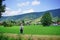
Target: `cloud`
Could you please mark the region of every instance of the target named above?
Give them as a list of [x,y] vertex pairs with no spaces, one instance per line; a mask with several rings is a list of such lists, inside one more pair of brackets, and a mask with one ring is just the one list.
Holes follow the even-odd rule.
[[13,10],[9,8],[6,8],[5,14],[4,12],[2,15],[3,16],[12,16],[17,15],[21,12],[20,8],[19,10]]
[[41,4],[39,3],[41,2],[37,0],[33,0],[35,1],[32,1],[32,4],[33,6]]
[[41,4],[40,3],[40,1],[36,0],[31,1],[33,2],[28,1],[20,3],[17,3],[17,6],[20,7],[28,6],[32,5],[33,6]]
[[16,5],[20,7],[27,6],[31,3],[28,1],[27,2],[19,3]]
[[6,7],[6,10],[11,10],[11,8]]
[[34,10],[33,9],[23,10],[23,11],[20,9],[16,10],[12,10],[12,9],[7,7],[5,13],[2,14],[2,16],[10,16],[19,15],[27,13],[34,12]]
[[24,11],[23,12],[23,13],[27,13],[34,12],[34,10],[33,9],[29,9]]

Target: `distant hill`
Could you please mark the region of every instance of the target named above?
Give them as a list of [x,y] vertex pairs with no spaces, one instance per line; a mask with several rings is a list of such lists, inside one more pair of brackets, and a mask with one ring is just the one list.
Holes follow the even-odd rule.
[[[1,19],[0,17],[0,21],[9,20],[21,20],[28,19],[26,20],[31,19],[31,20],[34,19],[41,17],[46,11],[42,12],[35,12],[23,14],[21,15],[9,16],[4,17],[4,15]],[[60,17],[60,9],[55,9],[53,10],[49,10],[48,9],[49,13],[50,11],[53,16],[54,17]]]

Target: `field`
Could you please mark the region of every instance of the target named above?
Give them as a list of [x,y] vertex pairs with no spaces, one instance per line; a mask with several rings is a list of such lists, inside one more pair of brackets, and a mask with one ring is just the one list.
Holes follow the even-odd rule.
[[[24,34],[29,34],[34,35],[32,34],[37,35],[60,35],[60,26],[47,26],[43,27],[42,25],[27,25],[29,26],[24,26]],[[16,34],[20,34],[20,30],[19,32],[20,28],[20,26],[7,27],[0,26],[0,32],[5,33],[11,33]]]
[[[60,40],[60,26],[47,26],[43,27],[42,25],[27,25],[29,26],[24,26],[24,33],[22,34],[21,35],[19,29],[20,31],[20,26],[5,27],[1,26],[0,27],[0,33],[1,31],[0,36],[0,40]],[[2,34],[1,35],[1,33],[2,33]]]

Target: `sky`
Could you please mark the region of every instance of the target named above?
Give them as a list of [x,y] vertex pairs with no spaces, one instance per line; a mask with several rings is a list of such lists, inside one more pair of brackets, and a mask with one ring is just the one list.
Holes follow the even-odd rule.
[[56,9],[60,8],[60,0],[6,0],[2,3],[6,5],[5,11],[6,10],[2,15],[3,16],[10,16],[19,15],[32,12],[40,12],[50,10]]

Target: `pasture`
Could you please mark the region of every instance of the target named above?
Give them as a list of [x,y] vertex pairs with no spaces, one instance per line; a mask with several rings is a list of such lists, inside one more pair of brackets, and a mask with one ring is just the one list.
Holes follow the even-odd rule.
[[[24,26],[24,33],[22,34],[21,35],[19,29],[20,31],[20,26],[16,26],[8,27],[0,26],[0,40],[60,40],[60,26],[47,26],[43,27],[42,25],[27,25],[29,26]],[[2,33],[2,34],[1,35],[1,33]]]
[[[60,35],[60,26],[47,26],[43,27],[42,25],[27,25],[29,26],[24,26],[24,33],[22,34],[26,34],[37,35]],[[20,34],[20,26],[18,26],[6,27],[0,26],[0,32],[5,33],[11,33],[16,34]]]

